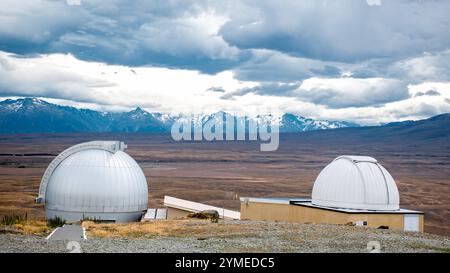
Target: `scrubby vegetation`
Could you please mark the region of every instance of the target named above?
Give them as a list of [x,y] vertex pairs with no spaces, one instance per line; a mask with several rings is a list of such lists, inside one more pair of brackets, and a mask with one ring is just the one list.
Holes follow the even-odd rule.
[[66,222],[65,220],[57,216],[54,216],[56,217],[47,220],[47,224],[52,228],[60,227],[64,225]]
[[174,237],[190,237],[192,236],[202,238],[218,237],[237,236],[243,236],[254,235],[260,232],[259,227],[248,225],[242,225],[234,221],[222,221],[219,224],[213,223],[208,219],[185,219],[181,220],[166,220],[142,222],[113,224],[97,223],[86,221],[81,225],[86,228],[88,236],[97,237],[130,238]]
[[51,231],[51,227],[49,227],[45,221],[33,220],[28,219],[27,213],[24,215],[18,215],[13,213],[9,215],[4,215],[1,222],[2,226],[2,232],[14,232],[26,234],[42,235],[46,235]]
[[3,216],[2,221],[2,225],[7,226],[12,226],[16,224],[22,224],[26,222],[28,217],[27,216],[27,212],[24,216],[20,215],[13,214],[11,215],[7,215]]
[[81,223],[86,222],[103,223],[114,223],[114,221],[103,220],[100,218],[96,218],[84,217],[83,215],[83,220],[82,218]]
[[187,215],[187,218],[206,219],[210,219],[212,223],[218,223],[219,219],[219,213],[215,210],[206,210],[204,211],[203,211],[195,213],[191,213]]

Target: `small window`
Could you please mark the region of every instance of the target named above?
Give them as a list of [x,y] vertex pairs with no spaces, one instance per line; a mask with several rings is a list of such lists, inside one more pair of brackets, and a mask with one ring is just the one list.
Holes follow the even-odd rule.
[[367,221],[356,221],[355,224],[357,226],[367,226]]

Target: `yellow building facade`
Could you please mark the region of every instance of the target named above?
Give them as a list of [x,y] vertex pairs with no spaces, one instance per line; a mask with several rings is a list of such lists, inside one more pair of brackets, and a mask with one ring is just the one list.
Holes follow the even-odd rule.
[[422,212],[402,209],[395,211],[375,211],[346,209],[322,207],[312,205],[308,199],[246,198],[241,198],[241,220],[283,221],[290,222],[321,224],[358,225],[374,228],[385,228],[397,230],[424,232],[424,216]]

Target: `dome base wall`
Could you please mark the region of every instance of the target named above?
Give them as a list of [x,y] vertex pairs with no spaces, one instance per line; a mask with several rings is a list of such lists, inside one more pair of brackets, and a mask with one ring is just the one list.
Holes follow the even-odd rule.
[[85,219],[100,220],[100,221],[121,223],[141,221],[140,220],[145,211],[129,212],[114,213],[96,212],[75,212],[46,209],[45,214],[46,219],[52,219],[56,217],[62,218],[67,222],[76,222]]
[[318,206],[334,208],[353,209],[365,210],[384,211],[393,211],[398,210],[400,209],[398,204],[370,204],[366,203],[362,204],[354,203],[349,203],[334,201],[326,200],[322,200],[312,199],[312,204]]

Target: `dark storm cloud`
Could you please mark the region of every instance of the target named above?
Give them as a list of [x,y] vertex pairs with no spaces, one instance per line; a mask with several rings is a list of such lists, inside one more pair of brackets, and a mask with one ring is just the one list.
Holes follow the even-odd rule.
[[380,76],[381,73],[378,71],[377,71],[370,69],[357,69],[352,71],[351,72],[351,77],[356,78],[369,78],[376,77]]
[[441,94],[435,90],[429,90],[425,92],[417,92],[415,95],[415,97],[422,96],[440,96]]
[[207,29],[213,22],[207,20],[215,14],[208,15],[209,6],[207,1],[158,1],[151,3],[147,1],[93,1],[83,0],[80,6],[70,6],[64,1],[34,1],[22,2],[5,0],[0,11],[0,50],[21,54],[62,52],[71,53],[82,59],[106,62],[111,64],[138,65],[151,65],[195,69],[208,72],[217,72],[236,66],[240,59],[239,49],[229,45],[219,36]]
[[295,97],[303,101],[308,101],[319,105],[323,105],[333,109],[353,107],[382,106],[387,103],[402,100],[409,98],[408,90],[404,83],[398,80],[375,78],[377,79],[366,79],[344,78],[338,79],[320,79],[306,80],[294,93]]
[[[450,37],[448,13],[450,1],[444,0],[427,1],[415,0],[381,1],[381,5],[370,6],[364,1],[303,0],[299,1],[248,0],[234,1],[218,0],[124,1],[82,0],[80,6],[70,6],[63,0],[2,0],[0,11],[0,53],[8,52],[15,53],[14,59],[25,58],[31,65],[53,55],[37,55],[45,53],[69,53],[79,59],[128,66],[131,75],[140,76],[139,66],[148,66],[193,70],[211,74],[227,70],[240,82],[251,81],[253,88],[244,88],[231,92],[222,88],[226,84],[213,82],[202,87],[207,96],[221,96],[224,100],[236,99],[247,94],[285,97],[289,100],[301,101],[331,109],[376,106],[409,98],[408,86],[428,82],[450,82]],[[55,93],[76,100],[79,92],[90,94],[90,88],[109,85],[92,79],[77,79],[74,75],[67,77],[63,68],[53,69],[51,60],[45,68],[48,72],[36,72],[28,78],[28,84],[21,76],[14,73],[13,65],[0,58],[1,88],[13,95],[30,95],[38,91],[50,97],[57,97]],[[439,94],[428,91],[422,93],[424,99]],[[429,106],[423,105],[424,112],[433,112]],[[309,80],[315,82],[312,86],[302,85]]]
[[318,60],[296,57],[284,54],[276,51],[266,50],[251,50],[247,52],[248,60],[242,62],[239,66],[234,69],[237,78],[241,80],[252,80],[266,82],[287,82],[300,81],[304,79],[316,76],[333,77],[339,77],[341,73],[341,68],[338,67],[346,64],[330,62],[323,62]]
[[302,83],[264,83],[258,86],[250,88],[243,88],[231,93],[224,94],[222,97],[224,99],[232,99],[237,96],[242,96],[251,93],[261,95],[284,96],[293,96],[293,91],[297,89]]
[[396,57],[405,57],[427,51],[441,51],[447,49],[450,43],[450,38],[448,12],[450,5],[450,1],[412,1],[408,0],[390,1],[383,1],[381,6],[370,6],[364,1],[319,1],[315,0],[293,1],[276,1],[244,1],[250,6],[255,7],[251,10],[244,10],[223,26],[220,32],[229,44],[242,48],[252,48],[269,49],[287,53],[291,55],[330,61],[353,62],[375,58]]
[[[267,63],[259,71],[247,61],[258,57],[252,49],[266,49],[297,57],[326,61],[350,62],[387,57],[396,59],[416,55],[425,51],[441,51],[447,49],[450,42],[449,22],[447,12],[450,8],[450,1],[383,1],[381,6],[370,6],[364,1],[335,1],[323,0],[285,1],[253,0],[236,2],[222,1],[134,1],[117,0],[113,1],[83,0],[80,6],[70,6],[64,1],[24,1],[3,0],[0,15],[0,50],[22,54],[36,53],[69,52],[82,59],[129,65],[150,65],[187,68],[213,73],[234,67],[242,78],[261,80],[273,63]],[[278,64],[273,64],[279,69],[266,76],[267,80],[281,81],[301,79],[308,75],[337,76],[340,68],[332,64],[325,64],[321,67],[296,66],[286,58],[278,61],[285,64],[285,70]],[[207,28],[216,24],[208,19],[208,15],[215,18],[223,17],[224,21],[217,24],[217,34]],[[369,77],[377,72],[362,70],[354,73],[355,77]]]
[[320,69],[313,69],[315,68],[310,69],[314,74],[322,76],[335,77],[337,77],[341,75],[341,70],[337,67],[329,65],[325,65],[324,68]]
[[216,92],[223,93],[226,91],[221,87],[211,87],[209,88],[205,91]]

